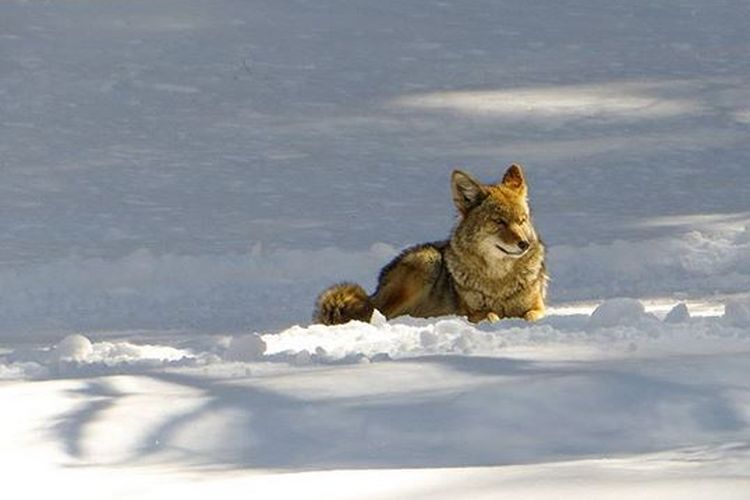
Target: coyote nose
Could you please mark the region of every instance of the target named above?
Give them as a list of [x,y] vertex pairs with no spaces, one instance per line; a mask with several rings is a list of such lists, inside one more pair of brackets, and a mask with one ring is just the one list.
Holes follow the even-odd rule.
[[520,240],[517,244],[518,247],[522,250],[527,250],[530,245],[528,241],[524,240]]

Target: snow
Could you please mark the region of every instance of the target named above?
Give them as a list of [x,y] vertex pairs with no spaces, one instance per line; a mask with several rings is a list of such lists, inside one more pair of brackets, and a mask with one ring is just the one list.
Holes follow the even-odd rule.
[[[551,499],[555,493],[588,494],[606,490],[613,498],[625,498],[637,492],[678,498],[711,485],[718,498],[741,498],[747,489],[749,399],[746,387],[750,330],[729,325],[724,317],[691,318],[680,324],[662,322],[632,301],[612,300],[598,309],[614,311],[606,325],[597,324],[586,314],[550,317],[539,323],[510,322],[474,325],[458,318],[423,320],[406,318],[377,325],[354,323],[333,327],[292,327],[282,332],[202,340],[202,348],[185,349],[179,363],[175,354],[158,356],[153,348],[124,359],[125,346],[106,349],[95,341],[89,354],[62,368],[55,357],[37,359],[28,381],[0,384],[0,397],[12,402],[2,420],[15,431],[6,435],[0,462],[16,471],[40,473],[38,463],[26,469],[10,455],[27,439],[22,457],[42,456],[49,487],[95,479],[116,485],[123,496],[157,497],[187,481],[197,487],[187,495],[267,493],[271,499],[306,493],[304,488],[326,483],[325,489],[308,492],[312,498],[373,498],[410,493],[419,498],[435,495],[433,487],[445,488],[439,499],[465,495],[490,498],[502,491]],[[134,361],[160,358],[160,363],[132,367]],[[27,492],[43,491],[42,485],[24,486]],[[641,310],[638,324],[633,322],[632,309]],[[61,344],[87,344],[69,337]],[[80,492],[81,498],[95,497],[98,492]],[[1,359],[18,358],[24,353],[9,353]],[[394,478],[388,487],[379,482]],[[107,359],[93,353],[110,353]]]
[[[51,2],[12,0],[0,3],[0,194],[0,425],[2,488],[28,497],[112,498],[219,497],[304,498],[747,498],[750,491],[750,221],[748,7],[741,1],[636,2],[408,1],[223,1]],[[326,285],[347,279],[373,290],[379,269],[407,245],[446,238],[455,219],[449,191],[449,171],[459,167],[489,182],[514,161],[525,165],[536,224],[548,247],[550,315],[534,325],[516,320],[474,325],[458,317],[374,319],[332,327],[309,324],[314,298]]]
[[680,303],[676,305],[669,311],[664,319],[665,322],[670,323],[682,323],[688,321],[690,318],[690,313],[686,304],[684,303]]
[[727,303],[725,307],[725,317],[728,322],[736,326],[750,326],[750,301],[746,300],[735,299]]
[[74,334],[66,337],[57,345],[54,351],[56,357],[58,361],[81,361],[90,357],[94,351],[93,346],[90,340],[84,336],[79,334]]
[[497,115],[504,118],[528,120],[558,118],[589,118],[626,120],[630,119],[659,118],[702,113],[706,110],[698,103],[688,100],[659,98],[656,94],[660,89],[661,83],[616,82],[611,84],[558,86],[553,88],[525,88],[518,90],[446,92],[424,95],[413,95],[397,101],[395,105],[425,109],[449,110],[472,115]]
[[599,327],[608,327],[626,324],[636,324],[645,318],[645,309],[642,303],[636,299],[622,298],[607,301],[598,306],[592,313],[589,321],[592,326]]
[[254,361],[260,359],[267,347],[266,342],[259,336],[255,334],[251,334],[232,338],[225,355],[226,359],[238,361]]

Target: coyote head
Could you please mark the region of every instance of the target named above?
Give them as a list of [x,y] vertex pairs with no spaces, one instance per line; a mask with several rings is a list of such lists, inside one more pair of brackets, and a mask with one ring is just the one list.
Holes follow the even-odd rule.
[[505,259],[519,258],[538,245],[538,238],[532,224],[527,198],[527,187],[522,168],[514,163],[508,168],[500,182],[496,184],[483,184],[458,169],[452,173],[452,196],[461,218],[453,233],[452,244],[457,251],[481,256],[489,262]]

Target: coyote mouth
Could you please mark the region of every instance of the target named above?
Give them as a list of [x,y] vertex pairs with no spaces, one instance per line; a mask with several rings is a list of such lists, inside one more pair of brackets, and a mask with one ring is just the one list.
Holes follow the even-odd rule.
[[507,250],[497,243],[495,246],[501,251],[507,255],[514,257],[518,257],[524,254],[526,250],[520,250],[517,252],[511,252]]

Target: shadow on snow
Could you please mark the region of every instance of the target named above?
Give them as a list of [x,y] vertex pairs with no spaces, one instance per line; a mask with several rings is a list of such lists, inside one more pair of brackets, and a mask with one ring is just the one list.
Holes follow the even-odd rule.
[[[125,463],[136,463],[148,459],[159,460],[159,453],[177,453],[180,459],[199,466],[242,468],[316,469],[483,466],[543,462],[584,457],[642,453],[715,442],[717,437],[736,440],[746,438],[748,426],[719,385],[676,382],[651,375],[606,369],[599,366],[571,365],[549,368],[518,360],[453,356],[432,356],[402,361],[394,364],[431,365],[443,371],[446,377],[467,375],[477,382],[467,386],[347,397],[307,397],[184,374],[150,374],[155,379],[198,391],[208,401],[196,409],[164,419],[150,429]],[[118,401],[118,394],[100,381],[91,381],[83,393],[96,398],[85,407],[65,416],[55,429],[70,456],[85,460],[82,430]],[[231,417],[212,427],[201,427],[206,420],[222,415]]]

